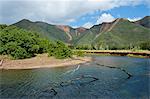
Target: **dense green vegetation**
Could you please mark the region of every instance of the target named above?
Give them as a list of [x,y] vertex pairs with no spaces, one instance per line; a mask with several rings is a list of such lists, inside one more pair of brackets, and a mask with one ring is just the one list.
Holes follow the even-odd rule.
[[0,25],[0,54],[9,55],[15,59],[22,59],[32,57],[39,53],[42,53],[49,52],[49,55],[58,58],[66,58],[71,57],[72,53],[72,51],[63,43],[59,41],[55,42],[53,40],[53,42],[43,38],[40,38],[38,34],[33,32],[31,32],[18,28],[14,26],[12,26]]
[[85,52],[84,51],[76,50],[72,52],[74,53],[73,54],[77,56],[83,57],[85,54]]
[[58,41],[54,42],[56,43],[50,44],[48,51],[49,56],[55,56],[55,57],[60,59],[67,58],[71,57],[73,53],[72,53],[71,49],[66,46],[63,42]]
[[145,50],[150,50],[150,41],[146,41],[148,42],[142,42],[138,45],[140,45],[140,49]]

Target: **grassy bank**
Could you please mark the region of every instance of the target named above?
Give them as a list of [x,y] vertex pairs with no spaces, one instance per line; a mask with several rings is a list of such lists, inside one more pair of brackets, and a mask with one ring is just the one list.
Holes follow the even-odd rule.
[[[150,58],[150,51],[146,50],[133,50],[135,51],[131,50],[80,50],[82,52],[84,52],[86,54],[96,54],[102,56],[111,56],[109,55],[123,56],[135,57],[142,58]],[[80,51],[79,50],[75,50],[78,51]]]

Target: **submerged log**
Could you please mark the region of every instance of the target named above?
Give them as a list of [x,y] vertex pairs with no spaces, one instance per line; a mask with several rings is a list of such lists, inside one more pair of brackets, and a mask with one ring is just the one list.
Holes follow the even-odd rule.
[[[37,98],[38,98],[42,96],[42,93],[48,93],[49,95],[48,96],[52,98],[53,97],[57,95],[58,94],[57,89],[63,87],[65,87],[71,85],[76,85],[75,82],[78,81],[83,80],[85,78],[89,78],[93,79],[86,82],[82,82],[82,86],[84,84],[88,84],[95,81],[99,80],[99,79],[90,75],[82,75],[80,76],[75,78],[64,82],[56,83],[52,83],[55,85],[53,86],[49,85],[44,87],[42,90],[38,90],[35,94],[40,96],[37,96]],[[50,84],[52,84],[51,82]]]
[[90,75],[83,75],[74,79],[69,80],[65,82],[61,82],[60,85],[61,86],[63,87],[71,84],[74,84],[75,81],[81,80],[85,78],[91,78],[93,79],[87,82],[83,82],[85,83],[88,83],[93,82],[99,80],[99,79]]
[[106,67],[111,68],[118,69],[122,71],[129,76],[128,77],[127,79],[130,79],[133,75],[126,70],[120,67],[117,67],[105,65],[97,63],[96,62],[97,65]]

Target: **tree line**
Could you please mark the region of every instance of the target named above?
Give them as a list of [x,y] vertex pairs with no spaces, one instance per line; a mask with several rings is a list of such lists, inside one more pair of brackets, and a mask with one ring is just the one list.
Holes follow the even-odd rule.
[[12,57],[14,59],[20,59],[29,58],[35,56],[36,54],[47,53],[50,55],[48,56],[53,56],[57,58],[66,58],[71,57],[73,52],[72,51],[69,47],[66,46],[63,42],[59,41],[51,41],[44,38],[42,38],[36,33],[29,31],[27,31],[23,29],[21,29],[15,26],[0,25],[0,54],[3,55],[8,55]]

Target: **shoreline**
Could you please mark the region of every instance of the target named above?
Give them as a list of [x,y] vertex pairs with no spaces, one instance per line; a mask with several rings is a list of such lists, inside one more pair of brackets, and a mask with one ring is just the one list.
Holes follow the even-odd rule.
[[24,70],[31,69],[46,68],[64,67],[69,66],[77,65],[89,62],[93,61],[92,60],[92,58],[90,57],[84,56],[86,57],[75,57],[67,59],[56,59],[53,57],[48,57],[47,54],[40,54],[42,55],[38,55],[35,57],[27,59],[13,60],[8,59],[4,59],[4,61],[2,65],[1,67],[0,65],[0,70]]
[[[4,60],[3,61],[2,65],[0,65],[0,70],[23,70],[30,69],[47,68],[64,67],[70,66],[77,65],[85,63],[90,62],[93,60],[92,57],[88,56],[81,57],[76,57],[74,56],[73,58],[63,59],[57,59],[53,57],[47,57],[49,56],[45,53],[46,54],[39,54],[35,57],[34,57],[27,59],[12,60],[10,59],[6,56],[0,56],[0,60]],[[150,58],[150,52],[150,51],[140,51],[136,52],[138,51],[122,50],[79,50],[84,52],[88,55],[88,54],[103,55],[115,55],[124,56],[145,58]],[[149,55],[149,56],[143,56],[141,55],[137,56],[133,54],[129,54],[132,52],[133,53],[145,53]],[[119,52],[119,54],[115,54],[117,53]],[[124,55],[124,53],[126,54],[128,55]]]
[[106,55],[113,55],[122,56],[137,57],[150,58],[150,51],[144,50],[139,50],[135,51],[129,50],[79,50],[87,54],[91,54]]

